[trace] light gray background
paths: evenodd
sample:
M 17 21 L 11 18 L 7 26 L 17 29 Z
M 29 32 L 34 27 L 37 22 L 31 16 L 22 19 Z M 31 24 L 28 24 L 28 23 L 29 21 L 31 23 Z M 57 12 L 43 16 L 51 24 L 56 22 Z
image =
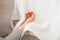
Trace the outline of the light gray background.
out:
M 13 0 L 0 0 L 0 36 L 2 36 L 6 34 L 11 32 L 11 27 L 10 23 L 10 19 L 13 9 L 12 11 L 13 7 L 13 2 L 14 4 Z

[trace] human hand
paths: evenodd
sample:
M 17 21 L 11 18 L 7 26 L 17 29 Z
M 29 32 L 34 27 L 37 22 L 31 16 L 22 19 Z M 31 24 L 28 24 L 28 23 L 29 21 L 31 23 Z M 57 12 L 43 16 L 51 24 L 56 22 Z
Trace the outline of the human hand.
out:
M 26 26 L 26 24 L 34 21 L 35 20 L 35 16 L 34 12 L 28 12 L 27 14 L 26 12 L 26 17 L 24 22 L 20 25 L 19 29 L 22 31 L 23 31 L 25 26 Z
M 27 11 L 26 16 L 25 22 L 29 23 L 34 21 L 35 20 L 35 16 L 34 12 L 28 12 Z

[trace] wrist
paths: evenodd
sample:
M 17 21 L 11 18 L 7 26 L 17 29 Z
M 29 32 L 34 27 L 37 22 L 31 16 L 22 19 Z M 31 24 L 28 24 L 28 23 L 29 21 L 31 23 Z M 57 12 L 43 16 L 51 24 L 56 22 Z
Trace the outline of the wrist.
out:
M 27 23 L 28 22 L 25 22 L 21 25 L 20 25 L 19 29 L 21 30 L 19 31 L 23 31 Z

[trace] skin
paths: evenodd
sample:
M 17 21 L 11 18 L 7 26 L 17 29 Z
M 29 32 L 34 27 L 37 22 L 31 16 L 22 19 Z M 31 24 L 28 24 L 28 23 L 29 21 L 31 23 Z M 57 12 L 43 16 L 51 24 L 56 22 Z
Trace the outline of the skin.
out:
M 22 23 L 18 29 L 23 32 L 24 28 L 26 25 L 27 24 L 34 21 L 35 19 L 35 14 L 32 12 L 27 12 L 26 15 L 25 21 Z

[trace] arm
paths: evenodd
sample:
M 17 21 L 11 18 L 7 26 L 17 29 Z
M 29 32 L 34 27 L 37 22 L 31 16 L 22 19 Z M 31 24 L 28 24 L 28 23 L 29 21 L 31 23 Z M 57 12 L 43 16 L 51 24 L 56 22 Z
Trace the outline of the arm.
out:
M 30 12 L 26 14 L 26 19 L 19 27 L 14 30 L 13 30 L 11 34 L 4 39 L 7 40 L 17 40 L 21 39 L 21 35 L 24 29 L 24 28 L 26 25 L 27 24 L 30 22 L 34 21 L 35 16 L 36 15 L 31 12 Z
M 21 33 L 22 35 L 21 29 L 20 31 L 17 27 L 16 29 L 12 31 L 13 32 L 9 34 L 5 39 L 6 40 L 17 40 L 21 38 Z
M 23 31 L 25 26 L 27 23 L 25 21 L 23 24 L 14 30 L 13 30 L 11 34 L 4 39 L 7 40 L 17 40 L 21 39 L 21 35 Z

